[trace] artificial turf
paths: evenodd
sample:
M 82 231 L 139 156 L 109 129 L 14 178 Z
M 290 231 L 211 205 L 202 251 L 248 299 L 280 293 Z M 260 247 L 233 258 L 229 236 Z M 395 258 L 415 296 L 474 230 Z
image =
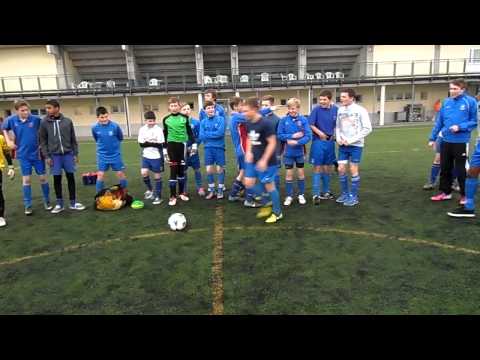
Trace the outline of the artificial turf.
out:
M 208 314 L 212 312 L 212 265 L 214 228 L 221 221 L 223 228 L 223 264 L 224 310 L 226 314 L 479 314 L 476 300 L 480 295 L 477 284 L 480 273 L 480 255 L 420 243 L 400 241 L 405 237 L 480 251 L 480 230 L 477 220 L 460 220 L 447 217 L 446 212 L 456 206 L 455 201 L 432 203 L 428 197 L 434 192 L 421 190 L 428 176 L 433 153 L 426 145 L 430 127 L 377 128 L 367 139 L 361 167 L 360 206 L 347 208 L 332 201 L 323 201 L 318 207 L 311 203 L 311 167 L 307 165 L 307 205 L 301 206 L 296 202 L 284 212 L 285 218 L 276 224 L 266 225 L 255 218 L 256 211 L 228 201 L 204 200 L 193 194 L 193 171 L 189 173 L 191 200 L 172 209 L 165 203 L 155 207 L 148 202 L 143 210 L 124 209 L 110 213 L 93 211 L 94 187 L 81 185 L 80 173 L 95 170 L 95 144 L 83 141 L 80 146 L 80 162 L 77 177 L 78 199 L 90 207 L 82 213 L 65 212 L 54 216 L 42 209 L 39 182 L 33 179 L 34 215 L 27 218 L 23 213 L 19 175 L 13 182 L 4 180 L 4 192 L 6 197 L 8 227 L 0 230 L 0 263 L 42 253 L 46 255 L 0 266 L 0 314 Z M 123 146 L 130 191 L 137 198 L 142 198 L 144 187 L 139 172 L 139 148 L 135 141 L 126 141 Z M 189 224 L 186 232 L 169 232 L 167 225 L 168 215 L 177 211 L 186 214 Z M 231 184 L 236 170 L 231 143 L 227 140 L 227 187 Z M 163 199 L 168 199 L 168 170 L 164 175 Z M 216 206 L 221 206 L 224 220 L 215 218 Z M 338 194 L 338 178 L 333 175 L 332 188 Z M 114 177 L 109 173 L 109 183 L 114 183 Z

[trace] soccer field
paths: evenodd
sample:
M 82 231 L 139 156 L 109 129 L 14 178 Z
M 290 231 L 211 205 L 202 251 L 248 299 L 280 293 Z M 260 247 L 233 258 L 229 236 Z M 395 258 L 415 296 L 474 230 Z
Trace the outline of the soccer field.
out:
M 410 127 L 375 129 L 367 139 L 361 167 L 360 205 L 351 209 L 327 200 L 315 207 L 311 201 L 311 166 L 306 167 L 308 204 L 302 207 L 296 202 L 284 211 L 285 218 L 276 224 L 268 225 L 255 218 L 256 211 L 228 201 L 205 200 L 193 195 L 193 171 L 189 173 L 190 202 L 171 208 L 165 202 L 157 207 L 148 202 L 143 210 L 125 209 L 113 213 L 93 211 L 94 186 L 82 186 L 80 173 L 95 170 L 94 142 L 81 142 L 80 161 L 77 177 L 78 199 L 89 207 L 82 213 L 64 212 L 55 216 L 43 210 L 38 179 L 33 178 L 34 216 L 26 217 L 23 213 L 20 175 L 12 182 L 4 180 L 8 227 L 0 230 L 0 314 L 417 314 L 479 314 L 480 228 L 477 220 L 450 219 L 445 212 L 456 207 L 458 194 L 449 202 L 433 203 L 428 199 L 432 192 L 421 190 L 430 170 L 433 153 L 426 145 L 431 127 Z M 145 191 L 139 172 L 140 149 L 136 142 L 128 140 L 122 145 L 131 194 L 140 199 Z M 184 212 L 190 224 L 185 232 L 171 232 L 167 225 L 168 216 L 174 212 Z M 228 135 L 226 184 L 230 189 L 235 170 L 233 152 Z M 168 199 L 168 168 L 164 175 L 163 199 Z M 332 177 L 333 193 L 338 194 L 338 176 Z M 107 183 L 113 184 L 116 177 L 108 173 Z M 67 189 L 64 183 L 64 197 L 68 198 Z M 284 197 L 282 170 L 282 203 Z M 53 200 L 53 183 L 51 179 L 51 195 Z

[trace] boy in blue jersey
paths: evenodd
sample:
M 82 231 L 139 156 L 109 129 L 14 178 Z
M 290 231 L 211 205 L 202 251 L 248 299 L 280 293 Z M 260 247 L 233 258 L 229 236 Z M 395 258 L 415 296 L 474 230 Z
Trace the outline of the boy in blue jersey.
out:
M 284 203 L 285 206 L 290 206 L 293 201 L 293 177 L 294 173 L 293 166 L 296 165 L 297 170 L 298 200 L 301 205 L 306 204 L 305 193 L 305 176 L 304 172 L 305 152 L 305 145 L 311 140 L 312 134 L 308 120 L 304 116 L 300 115 L 300 100 L 294 98 L 287 100 L 288 114 L 280 120 L 277 133 L 278 139 L 287 143 L 283 158 L 286 171 L 286 197 Z
M 471 135 L 471 131 L 477 127 L 477 104 L 474 98 L 465 94 L 466 84 L 462 79 L 450 81 L 449 86 L 450 97 L 445 100 L 442 105 L 434 127 L 429 139 L 429 146 L 435 146 L 435 142 L 440 132 L 441 132 L 443 139 L 441 152 L 440 193 L 430 198 L 433 201 L 442 201 L 451 199 L 452 185 L 453 180 L 452 173 L 454 167 L 457 173 L 461 196 L 460 201 L 461 206 L 465 204 L 465 187 L 467 152 L 467 148 Z
M 215 198 L 215 182 L 214 175 L 216 166 L 218 181 L 218 189 L 216 195 L 217 199 L 222 199 L 224 196 L 224 186 L 225 174 L 224 170 L 225 162 L 225 122 L 224 118 L 215 114 L 215 104 L 211 101 L 206 101 L 204 107 L 207 117 L 200 122 L 200 140 L 204 145 L 204 153 L 208 184 L 208 193 L 205 198 L 208 200 Z
M 342 106 L 338 109 L 335 133 L 337 142 L 339 146 L 338 151 L 338 162 L 339 166 L 338 170 L 341 190 L 341 194 L 336 200 L 337 203 L 341 203 L 345 206 L 354 206 L 360 203 L 358 197 L 360 182 L 359 167 L 363 151 L 366 136 L 371 133 L 372 127 L 368 112 L 365 108 L 355 103 L 354 101 L 356 94 L 353 89 L 348 88 L 340 90 L 340 101 Z M 349 164 L 351 179 L 351 186 L 349 191 L 349 180 L 346 173 L 348 162 Z
M 319 205 L 321 199 L 331 200 L 335 198 L 330 189 L 330 182 L 332 166 L 335 160 L 335 141 L 334 137 L 335 133 L 336 120 L 338 109 L 336 105 L 331 103 L 332 93 L 328 90 L 324 90 L 319 94 L 318 101 L 319 105 L 313 109 L 309 117 L 309 121 L 313 134 L 313 141 L 310 150 L 310 161 L 314 168 L 312 176 L 313 180 L 312 184 L 313 200 L 315 205 Z M 320 183 L 322 183 L 322 192 L 320 192 Z
M 247 138 L 246 125 L 246 117 L 241 113 L 242 109 L 243 99 L 236 96 L 230 99 L 231 115 L 231 120 L 230 127 L 232 142 L 235 151 L 238 173 L 232 185 L 231 191 L 229 195 L 229 201 L 236 201 L 240 199 L 240 193 L 246 189 L 243 183 L 245 164 L 245 155 Z M 247 207 L 250 203 L 256 206 L 255 202 L 253 200 L 253 194 L 249 192 L 245 201 Z
M 127 180 L 124 172 L 125 168 L 122 158 L 121 151 L 121 143 L 123 140 L 123 133 L 119 125 L 115 122 L 110 120 L 108 111 L 105 107 L 101 106 L 96 109 L 97 123 L 92 126 L 92 135 L 97 145 L 96 153 L 97 169 L 97 175 L 96 190 L 98 194 L 104 187 L 104 179 L 105 173 L 111 167 L 113 171 L 115 171 L 117 176 L 120 181 L 120 186 L 123 188 L 127 188 Z
M 226 116 L 224 108 L 219 104 L 216 103 L 217 98 L 217 94 L 216 90 L 212 89 L 207 89 L 204 93 L 204 100 L 205 104 L 208 101 L 213 102 L 215 110 L 214 111 L 214 115 L 217 116 L 224 118 L 226 121 Z M 199 120 L 201 121 L 207 118 L 208 116 L 205 110 L 205 106 L 204 104 L 204 108 L 200 110 L 199 115 Z
M 277 139 L 274 124 L 258 113 L 260 107 L 259 98 L 251 97 L 246 100 L 244 105 L 245 115 L 248 121 L 246 126 L 248 135 L 245 159 L 245 185 L 247 189 L 252 189 L 256 186 L 260 191 L 265 187 L 269 194 L 272 200 L 272 207 L 263 207 L 257 215 L 257 219 L 266 217 L 265 223 L 274 223 L 283 218 L 281 209 L 279 193 L 275 186 L 274 178 L 278 170 L 276 156 L 275 152 Z M 257 179 L 260 181 L 256 184 Z
M 193 143 L 190 139 L 187 143 L 187 151 L 185 171 L 184 175 L 185 177 L 185 188 L 188 189 L 188 168 L 193 168 L 195 177 L 195 182 L 196 190 L 199 196 L 205 196 L 205 191 L 202 185 L 202 179 L 200 159 L 198 150 L 192 153 L 192 147 Z M 191 116 L 191 109 L 190 104 L 182 103 L 180 112 L 189 118 L 189 122 L 194 136 L 197 142 L 197 150 L 199 145 L 200 121 L 192 117 Z
M 17 114 L 11 116 L 4 121 L 3 126 L 3 132 L 8 146 L 12 149 L 16 151 L 16 156 L 19 161 L 22 175 L 23 191 L 25 214 L 28 216 L 33 213 L 32 206 L 32 197 L 31 182 L 32 168 L 34 168 L 39 178 L 43 195 L 44 209 L 50 211 L 54 208 L 50 205 L 49 194 L 49 186 L 46 174 L 45 162 L 41 155 L 38 134 L 41 121 L 39 117 L 30 114 L 30 106 L 25 100 L 17 100 L 14 105 Z M 14 135 L 14 140 L 10 139 L 9 131 L 12 131 Z
M 78 145 L 72 120 L 64 116 L 60 111 L 60 105 L 57 100 L 53 99 L 47 101 L 45 107 L 47 114 L 41 122 L 39 132 L 39 137 L 42 154 L 47 160 L 48 165 L 50 166 L 54 181 L 54 186 L 56 197 L 56 204 L 52 211 L 52 214 L 57 214 L 64 211 L 64 206 L 62 186 L 62 172 L 64 171 L 67 179 L 70 204 L 69 209 L 79 211 L 85 210 L 85 206 L 76 201 L 76 188 L 75 179 L 76 163 L 78 163 Z

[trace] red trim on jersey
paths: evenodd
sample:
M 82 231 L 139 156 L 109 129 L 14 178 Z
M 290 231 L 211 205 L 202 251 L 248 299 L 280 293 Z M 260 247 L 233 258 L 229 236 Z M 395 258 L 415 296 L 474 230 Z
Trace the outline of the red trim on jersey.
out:
M 240 146 L 242 149 L 244 153 L 246 153 L 247 139 L 247 132 L 246 125 L 241 123 L 239 125 L 238 123 L 237 130 L 239 135 L 240 141 Z

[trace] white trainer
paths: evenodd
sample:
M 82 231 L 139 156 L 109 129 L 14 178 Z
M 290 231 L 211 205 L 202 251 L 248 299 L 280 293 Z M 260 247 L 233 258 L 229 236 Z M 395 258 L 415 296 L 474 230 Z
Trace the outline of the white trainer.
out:
M 176 197 L 171 197 L 169 200 L 169 201 L 168 205 L 171 206 L 175 206 L 177 201 Z
M 284 206 L 290 206 L 292 204 L 293 200 L 293 198 L 289 196 L 288 195 L 285 199 L 284 204 Z
M 154 195 L 153 192 L 154 191 L 147 190 L 144 194 L 144 198 L 147 200 L 152 199 Z
M 63 211 L 64 211 L 64 207 L 60 205 L 57 204 L 51 211 L 52 214 L 57 214 Z
M 7 224 L 4 218 L 2 217 L 0 217 L 0 227 L 5 227 Z
M 298 198 L 299 204 L 304 205 L 306 204 L 306 200 L 304 195 L 298 195 Z
M 189 201 L 189 197 L 185 194 L 184 195 L 183 193 L 179 195 L 180 199 L 183 201 Z
M 80 211 L 85 210 L 86 207 L 82 204 L 77 202 L 77 204 L 76 202 L 73 206 L 71 205 L 70 204 L 69 209 L 74 210 Z

